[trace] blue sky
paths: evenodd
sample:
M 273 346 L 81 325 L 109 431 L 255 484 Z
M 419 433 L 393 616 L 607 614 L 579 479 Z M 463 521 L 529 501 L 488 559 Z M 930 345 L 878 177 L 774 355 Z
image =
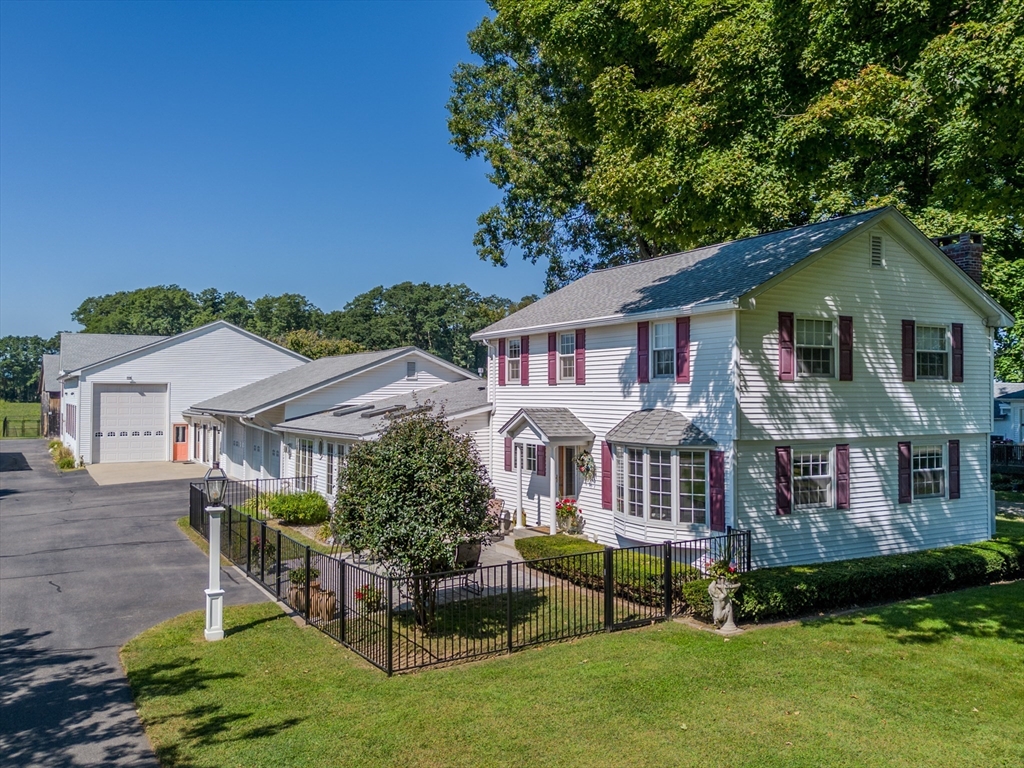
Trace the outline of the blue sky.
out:
M 543 267 L 518 260 L 503 270 L 478 260 L 472 245 L 477 215 L 499 199 L 480 160 L 467 161 L 449 145 L 445 108 L 453 67 L 470 57 L 465 36 L 489 10 L 483 2 L 209 3 L 28 3 L 0 2 L 0 335 L 44 335 L 76 328 L 69 314 L 88 296 L 172 282 L 195 291 L 211 286 L 250 297 L 296 291 L 329 312 L 370 287 L 404 281 L 463 282 L 479 292 L 515 298 L 542 291 Z

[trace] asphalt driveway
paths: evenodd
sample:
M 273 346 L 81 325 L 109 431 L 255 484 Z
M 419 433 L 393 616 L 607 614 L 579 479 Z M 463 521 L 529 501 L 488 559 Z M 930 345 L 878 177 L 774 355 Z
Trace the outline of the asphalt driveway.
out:
M 188 480 L 99 487 L 86 472 L 60 474 L 53 468 L 42 440 L 4 440 L 0 445 L 0 766 L 157 766 L 156 759 L 139 722 L 118 657 L 118 648 L 143 630 L 183 612 L 204 608 L 206 557 L 176 528 L 175 520 L 188 512 Z M 262 593 L 231 569 L 221 569 L 229 605 L 264 600 Z

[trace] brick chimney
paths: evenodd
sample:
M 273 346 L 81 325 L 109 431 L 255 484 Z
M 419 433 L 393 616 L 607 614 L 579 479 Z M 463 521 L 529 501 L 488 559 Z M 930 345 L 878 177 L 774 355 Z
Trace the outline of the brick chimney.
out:
M 971 278 L 980 285 L 982 280 L 982 268 L 983 238 L 980 233 L 972 232 L 967 232 L 957 235 L 949 235 L 931 239 L 935 244 L 956 264 Z

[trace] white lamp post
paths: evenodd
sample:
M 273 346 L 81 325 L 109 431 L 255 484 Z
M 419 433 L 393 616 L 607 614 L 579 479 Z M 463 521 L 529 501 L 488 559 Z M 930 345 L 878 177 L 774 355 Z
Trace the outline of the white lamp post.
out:
M 205 638 L 209 641 L 221 640 L 224 636 L 223 623 L 223 591 L 220 586 L 220 527 L 221 514 L 225 509 L 221 506 L 226 490 L 227 476 L 216 461 L 205 476 L 206 495 L 210 504 L 205 509 L 209 515 L 208 526 L 209 560 L 209 587 L 205 590 L 206 598 L 206 617 Z

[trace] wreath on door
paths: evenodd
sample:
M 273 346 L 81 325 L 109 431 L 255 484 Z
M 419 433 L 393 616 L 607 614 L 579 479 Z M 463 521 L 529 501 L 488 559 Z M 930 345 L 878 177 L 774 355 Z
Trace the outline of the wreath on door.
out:
M 592 482 L 596 476 L 596 468 L 592 454 L 588 450 L 583 450 L 576 456 L 576 467 L 585 482 Z

